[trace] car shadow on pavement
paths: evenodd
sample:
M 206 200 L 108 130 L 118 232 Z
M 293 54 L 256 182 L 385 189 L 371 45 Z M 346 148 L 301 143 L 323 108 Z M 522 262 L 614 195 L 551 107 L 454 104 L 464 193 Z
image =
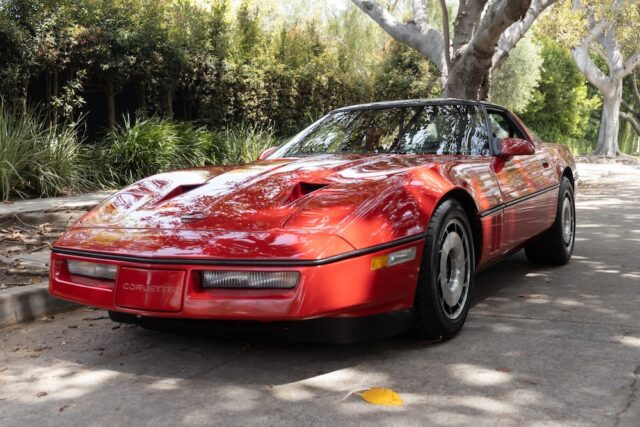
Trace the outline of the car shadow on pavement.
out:
M 38 422 L 38 414 L 50 414 L 56 424 L 180 424 L 269 425 L 352 424 L 481 425 L 536 423 L 610 425 L 632 413 L 640 369 L 640 266 L 633 256 L 640 238 L 637 194 L 624 190 L 605 196 L 591 192 L 580 196 L 577 249 L 571 262 L 563 267 L 537 266 L 528 262 L 522 251 L 478 274 L 468 320 L 460 334 L 446 343 L 429 343 L 402 337 L 343 345 L 310 344 L 272 339 L 252 339 L 154 331 L 112 323 L 102 311 L 86 309 L 58 316 L 55 321 L 38 323 L 3 340 L 9 370 L 1 373 L 0 398 L 10 398 L 11 405 L 0 405 L 0 425 L 17 418 L 25 424 Z M 405 403 L 403 407 L 389 408 L 364 404 L 356 392 L 371 387 L 388 387 L 398 392 Z M 108 414 L 110 421 L 96 421 L 95 413 Z M 27 336 L 33 345 L 21 346 Z M 47 397 L 35 397 L 38 392 L 47 392 Z M 614 215 L 610 225 L 603 222 Z

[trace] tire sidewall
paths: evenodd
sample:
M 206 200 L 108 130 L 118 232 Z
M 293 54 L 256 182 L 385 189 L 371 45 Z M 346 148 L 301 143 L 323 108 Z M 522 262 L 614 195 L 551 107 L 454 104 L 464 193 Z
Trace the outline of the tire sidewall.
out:
M 570 259 L 575 248 L 576 238 L 576 217 L 575 198 L 573 188 L 570 181 L 565 177 L 563 177 L 560 187 L 556 217 L 556 223 L 555 232 L 556 232 L 561 246 L 563 250 L 562 252 L 566 262 Z M 573 240 L 569 248 L 564 244 L 563 223 L 563 211 L 564 201 L 567 194 L 570 199 L 573 218 L 572 229 L 572 238 Z
M 427 286 L 432 307 L 430 307 L 435 313 L 439 323 L 447 334 L 452 334 L 458 331 L 462 326 L 466 319 L 470 304 L 474 281 L 475 271 L 475 259 L 473 238 L 467 214 L 459 203 L 453 200 L 447 200 L 441 204 L 438 210 L 443 209 L 443 214 L 438 217 L 434 232 L 432 238 L 428 240 L 425 249 L 425 256 L 428 257 L 426 265 L 428 266 L 427 279 Z M 469 247 L 470 267 L 470 274 L 466 300 L 462 311 L 457 319 L 453 320 L 445 315 L 439 301 L 438 284 L 438 272 L 440 259 L 439 251 L 443 241 L 446 227 L 452 219 L 456 219 L 462 223 L 467 235 L 467 242 Z

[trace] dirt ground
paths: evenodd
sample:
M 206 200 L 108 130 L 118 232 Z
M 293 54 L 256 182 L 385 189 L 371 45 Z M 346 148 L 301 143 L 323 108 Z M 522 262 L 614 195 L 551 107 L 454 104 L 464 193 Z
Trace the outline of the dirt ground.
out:
M 68 210 L 63 212 L 20 215 L 0 222 L 0 290 L 16 286 L 23 286 L 40 282 L 48 277 L 48 259 L 51 246 L 68 226 L 74 222 L 87 211 L 81 210 Z

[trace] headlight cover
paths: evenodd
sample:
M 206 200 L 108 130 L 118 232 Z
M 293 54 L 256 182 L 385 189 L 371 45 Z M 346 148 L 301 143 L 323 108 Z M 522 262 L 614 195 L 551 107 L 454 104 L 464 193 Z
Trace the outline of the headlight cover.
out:
M 203 271 L 201 274 L 201 286 L 205 289 L 291 289 L 295 287 L 299 281 L 300 273 L 295 271 L 275 272 L 243 271 Z
M 67 267 L 70 274 L 108 280 L 115 281 L 118 266 L 110 264 L 104 264 L 89 262 L 67 260 Z

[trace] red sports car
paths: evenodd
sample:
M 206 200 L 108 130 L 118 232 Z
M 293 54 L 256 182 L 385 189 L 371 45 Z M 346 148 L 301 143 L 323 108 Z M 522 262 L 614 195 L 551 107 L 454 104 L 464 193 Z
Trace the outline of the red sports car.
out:
M 112 320 L 143 324 L 156 318 L 216 320 L 210 324 L 268 325 L 281 327 L 294 338 L 346 341 L 407 331 L 428 339 L 447 339 L 459 332 L 467 315 L 476 272 L 524 247 L 528 258 L 535 263 L 567 264 L 574 248 L 576 172 L 573 158 L 564 146 L 542 143 L 515 115 L 497 105 L 459 100 L 411 100 L 352 106 L 334 110 L 283 145 L 265 152 L 257 162 L 248 165 L 198 168 L 154 175 L 119 191 L 72 226 L 54 245 L 51 261 L 50 292 L 57 297 L 109 310 Z

